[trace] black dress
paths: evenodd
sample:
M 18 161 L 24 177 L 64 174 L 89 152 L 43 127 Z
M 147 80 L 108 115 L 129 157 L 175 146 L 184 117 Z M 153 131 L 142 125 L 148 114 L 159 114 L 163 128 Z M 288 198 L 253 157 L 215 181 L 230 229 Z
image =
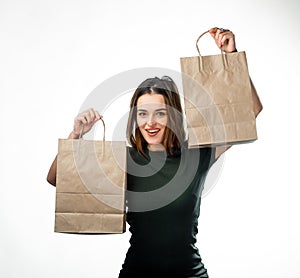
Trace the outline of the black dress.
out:
M 192 278 L 209 277 L 202 261 L 198 249 L 195 245 L 198 228 L 198 219 L 200 211 L 201 194 L 207 172 L 214 161 L 215 149 L 211 148 L 189 149 L 184 147 L 180 150 L 175 150 L 173 155 L 168 156 L 163 152 L 155 152 L 147 151 L 147 159 L 132 148 L 128 148 L 127 175 L 127 221 L 130 226 L 129 230 L 132 234 L 128 251 L 118 278 L 153 277 Z

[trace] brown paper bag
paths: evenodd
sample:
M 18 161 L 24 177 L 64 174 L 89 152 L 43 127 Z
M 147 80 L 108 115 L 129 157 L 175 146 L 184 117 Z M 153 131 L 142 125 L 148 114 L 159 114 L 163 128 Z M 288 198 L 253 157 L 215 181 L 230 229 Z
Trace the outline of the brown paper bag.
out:
M 59 139 L 57 163 L 56 199 L 55 220 L 55 232 L 78 233 L 121 233 L 125 232 L 125 179 L 126 147 L 125 142 L 113 141 L 105 141 L 103 137 L 103 141 L 98 141 L 78 139 L 77 140 L 63 139 Z
M 187 125 L 189 137 L 188 142 L 189 147 L 197 147 L 201 146 L 234 144 L 250 142 L 257 139 L 256 124 L 253 108 L 253 104 L 249 74 L 245 52 L 239 52 L 226 54 L 221 51 L 221 55 L 202 56 L 199 51 L 198 42 L 201 37 L 209 31 L 205 31 L 197 40 L 195 43 L 200 56 L 180 58 L 182 77 L 184 96 L 185 109 L 187 120 Z

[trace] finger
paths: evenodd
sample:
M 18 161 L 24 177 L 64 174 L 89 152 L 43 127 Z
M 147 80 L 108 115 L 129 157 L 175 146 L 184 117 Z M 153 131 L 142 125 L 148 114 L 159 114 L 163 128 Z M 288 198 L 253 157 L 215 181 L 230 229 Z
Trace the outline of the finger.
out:
M 220 29 L 219 28 L 216 32 L 215 40 L 219 48 L 220 46 L 221 48 L 222 33 Z
M 232 34 L 234 33 L 229 30 L 226 30 L 223 32 L 220 33 L 224 36 L 227 36 L 229 38 L 235 36 Z
M 218 28 L 216 32 L 216 41 L 218 46 L 220 47 L 222 46 L 221 41 L 222 43 L 222 39 L 226 31 L 222 28 Z
M 221 41 L 223 32 L 225 31 L 227 31 L 222 28 L 213 27 L 215 28 L 211 28 L 209 31 L 212 36 L 215 40 L 215 41 L 219 48 L 220 46 L 221 48 Z
M 94 109 L 90 108 L 87 112 L 89 117 L 89 123 L 93 122 L 96 116 L 95 113 Z
M 101 119 L 103 116 L 99 114 L 99 112 L 93 109 L 90 110 L 92 120 L 95 122 Z
M 230 39 L 230 35 L 227 33 L 221 33 L 219 40 L 219 41 L 222 47 L 224 44 L 226 44 L 226 42 Z
M 224 34 L 221 40 L 221 45 L 223 46 L 231 44 L 234 46 L 235 45 L 234 38 L 234 34 L 231 32 L 229 31 L 225 33 Z
M 216 35 L 216 33 L 218 29 L 217 27 L 212 27 L 214 28 L 209 29 L 209 32 L 214 39 Z
M 222 34 L 224 32 L 231 31 L 229 29 L 219 28 Z
M 86 115 L 82 114 L 78 115 L 75 119 L 75 125 L 78 126 L 89 124 L 88 123 Z
M 102 118 L 104 117 L 98 113 L 100 112 L 96 111 L 95 112 L 95 116 L 97 121 L 101 119 Z
M 218 35 L 217 42 L 219 47 L 223 46 L 226 42 L 226 41 L 230 39 L 230 36 L 231 32 L 229 31 L 224 31 L 220 30 L 218 33 Z
M 228 29 L 218 28 L 217 27 L 216 34 L 218 37 L 222 34 L 225 34 L 223 33 L 230 31 Z
M 73 132 L 78 135 L 80 135 L 82 131 L 82 127 L 86 124 L 86 120 L 84 116 L 82 115 L 78 115 L 74 120 Z
M 95 123 L 102 118 L 102 115 L 99 114 L 99 112 L 93 109 L 90 109 L 89 112 L 90 112 L 91 120 L 94 124 Z
M 93 112 L 89 109 L 90 110 L 87 110 L 83 112 L 79 115 L 79 117 L 82 121 L 82 123 L 87 124 L 89 124 L 93 122 L 94 116 Z

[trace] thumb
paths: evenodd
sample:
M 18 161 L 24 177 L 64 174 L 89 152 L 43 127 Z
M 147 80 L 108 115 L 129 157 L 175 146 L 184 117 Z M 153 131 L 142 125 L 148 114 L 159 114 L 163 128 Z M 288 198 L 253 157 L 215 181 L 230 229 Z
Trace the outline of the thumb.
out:
M 216 33 L 218 29 L 219 28 L 215 27 L 210 29 L 209 28 L 209 32 L 214 39 L 216 35 Z

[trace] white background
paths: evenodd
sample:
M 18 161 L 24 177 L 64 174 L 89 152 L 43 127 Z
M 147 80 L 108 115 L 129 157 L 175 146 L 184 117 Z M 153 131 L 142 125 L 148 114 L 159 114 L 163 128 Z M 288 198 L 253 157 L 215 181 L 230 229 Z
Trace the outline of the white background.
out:
M 104 80 L 126 70 L 142 67 L 162 67 L 180 71 L 179 56 L 196 56 L 195 41 L 200 33 L 214 26 L 229 28 L 235 32 L 238 50 L 246 50 L 250 72 L 265 108 L 257 122 L 259 140 L 252 144 L 234 147 L 227 153 L 222 174 L 213 190 L 203 199 L 200 220 L 198 244 L 202 258 L 212 278 L 224 278 L 229 277 L 300 278 L 300 255 L 299 198 L 300 190 L 298 162 L 299 122 L 299 52 L 300 4 L 299 0 L 247 1 L 243 0 L 211 1 L 121 0 L 99 1 L 93 0 L 42 0 L 0 0 L 0 41 L 1 143 L 0 148 L 1 176 L 0 201 L 0 277 L 6 278 L 117 277 L 128 246 L 129 233 L 121 235 L 88 236 L 57 234 L 53 233 L 55 189 L 46 182 L 46 176 L 57 149 L 57 138 L 67 136 L 72 129 L 73 121 L 81 105 L 90 92 Z M 212 43 L 207 51 L 217 52 Z

